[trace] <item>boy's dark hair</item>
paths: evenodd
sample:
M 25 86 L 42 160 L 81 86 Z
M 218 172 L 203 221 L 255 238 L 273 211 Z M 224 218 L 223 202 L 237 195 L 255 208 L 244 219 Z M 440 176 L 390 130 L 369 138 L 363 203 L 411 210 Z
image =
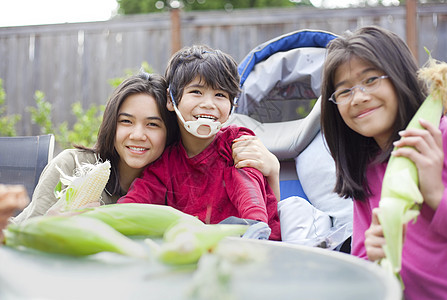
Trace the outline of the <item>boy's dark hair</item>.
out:
M 165 77 L 168 83 L 169 89 L 177 104 L 181 101 L 181 97 L 185 86 L 198 77 L 203 82 L 214 89 L 222 90 L 228 93 L 230 97 L 231 106 L 235 106 L 235 99 L 238 95 L 240 91 L 239 84 L 240 79 L 237 68 L 237 64 L 231 56 L 219 50 L 215 50 L 205 45 L 192 45 L 194 46 L 184 48 L 175 53 L 171 58 L 169 62 L 165 73 Z
M 148 74 L 143 72 L 130 77 L 124 80 L 113 92 L 106 106 L 95 146 L 91 149 L 83 147 L 77 147 L 79 148 L 92 151 L 98 154 L 103 161 L 108 160 L 111 162 L 111 173 L 109 181 L 107 185 L 107 190 L 112 194 L 120 194 L 120 187 L 118 166 L 120 158 L 115 149 L 115 142 L 118 114 L 121 106 L 128 97 L 135 94 L 146 94 L 151 96 L 155 99 L 159 112 L 167 130 L 166 145 L 170 145 L 179 139 L 179 132 L 175 113 L 168 111 L 166 106 L 167 100 L 167 96 L 166 92 L 167 86 L 165 79 L 161 76 L 156 74 Z
M 418 68 L 413 56 L 408 47 L 402 39 L 392 32 L 376 26 L 362 28 L 353 33 L 348 33 L 331 41 L 328 46 L 328 53 L 324 65 L 321 95 L 322 99 L 321 106 L 321 127 L 336 166 L 336 185 L 334 191 L 342 197 L 349 197 L 363 201 L 371 194 L 366 181 L 366 169 L 368 164 L 385 162 L 389 157 L 393 147 L 392 143 L 400 138 L 398 132 L 405 128 L 425 98 L 423 86 L 417 78 L 417 72 Z M 350 129 L 343 120 L 336 105 L 328 100 L 334 91 L 334 78 L 336 70 L 341 64 L 350 61 L 354 56 L 371 64 L 388 76 L 395 90 L 398 101 L 398 111 L 393 127 L 393 134 L 387 142 L 386 149 L 381 149 L 372 137 L 365 137 Z

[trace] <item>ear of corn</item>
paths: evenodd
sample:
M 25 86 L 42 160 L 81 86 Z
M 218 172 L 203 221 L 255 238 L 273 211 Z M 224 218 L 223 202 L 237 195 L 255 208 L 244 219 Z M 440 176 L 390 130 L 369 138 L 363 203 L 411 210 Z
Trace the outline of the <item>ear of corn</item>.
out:
M 7 246 L 18 248 L 22 247 L 26 247 L 46 252 L 77 256 L 89 255 L 105 251 L 110 252 L 114 252 L 125 255 L 142 258 L 147 256 L 145 249 L 142 246 L 123 235 L 101 221 L 80 216 L 67 217 L 55 216 L 39 216 L 28 220 L 20 224 L 10 224 L 5 231 L 5 242 Z
M 214 249 L 223 238 L 230 236 L 241 236 L 245 233 L 249 226 L 247 225 L 225 224 L 205 224 L 179 223 L 166 231 L 164 235 L 164 242 L 158 250 L 157 256 L 163 263 L 175 265 L 192 264 L 197 262 L 203 254 Z
M 121 204 L 114 204 L 97 207 L 88 210 L 81 216 L 93 218 L 100 220 L 111 226 L 116 230 L 125 235 L 136 235 L 158 237 L 162 237 L 165 231 L 170 227 L 179 222 L 188 223 L 203 224 L 199 219 L 191 215 L 182 212 L 170 206 L 150 204 L 126 203 Z
M 386 257 L 381 261 L 381 265 L 395 274 L 400 280 L 401 261 L 403 242 L 403 225 L 413 219 L 416 221 L 423 198 L 419 190 L 419 184 L 418 171 L 416 165 L 409 158 L 391 156 L 385 174 L 382 187 L 381 198 L 379 205 L 380 209 L 379 220 L 382 227 L 386 243 L 383 247 Z M 431 59 L 431 66 L 420 70 L 419 76 L 431 85 L 430 94 L 424 101 L 407 127 L 407 129 L 414 128 L 424 129 L 418 122 L 421 118 L 438 127 L 443 113 L 443 103 L 447 94 L 447 63 L 438 63 Z
M 55 195 L 60 200 L 54 205 L 62 211 L 66 211 L 80 208 L 92 202 L 100 201 L 102 192 L 107 184 L 110 174 L 110 168 L 111 166 L 109 161 L 106 161 L 102 163 L 80 165 L 77 161 L 78 167 L 75 176 L 71 177 L 66 175 L 59 169 L 61 176 L 61 180 L 55 189 Z M 65 189 L 61 191 L 62 184 L 68 185 Z

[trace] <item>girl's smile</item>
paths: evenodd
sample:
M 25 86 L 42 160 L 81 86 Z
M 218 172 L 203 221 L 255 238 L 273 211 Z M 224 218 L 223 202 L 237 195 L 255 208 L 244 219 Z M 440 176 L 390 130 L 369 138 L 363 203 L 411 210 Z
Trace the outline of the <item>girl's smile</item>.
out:
M 165 147 L 167 132 L 165 124 L 163 122 L 154 98 L 146 94 L 133 94 L 126 99 L 123 103 L 118 114 L 118 119 L 115 142 L 115 148 L 120 157 L 120 166 L 123 170 L 134 169 L 141 170 L 148 164 L 153 162 L 162 154 Z
M 397 115 L 398 105 L 397 96 L 394 87 L 389 78 L 375 79 L 380 81 L 380 86 L 368 92 L 368 89 L 355 88 L 352 91 L 352 97 L 347 101 L 340 104 L 336 104 L 339 112 L 342 118 L 349 128 L 366 137 L 373 137 L 381 149 L 385 148 L 389 138 L 393 132 L 393 125 Z M 368 78 L 376 78 L 385 75 L 383 72 L 373 67 L 371 64 L 356 57 L 353 57 L 348 61 L 340 65 L 335 72 L 334 80 L 334 84 L 337 90 L 348 90 L 362 82 L 367 82 Z
M 357 115 L 357 118 L 361 118 L 366 117 L 370 115 L 376 111 L 376 108 L 370 108 L 372 109 L 367 109 L 361 112 Z

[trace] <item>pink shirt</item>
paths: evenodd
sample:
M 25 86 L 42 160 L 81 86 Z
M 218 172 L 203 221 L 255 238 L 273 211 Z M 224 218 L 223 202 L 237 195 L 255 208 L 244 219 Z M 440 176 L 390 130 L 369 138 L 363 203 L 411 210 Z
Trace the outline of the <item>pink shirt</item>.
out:
M 128 203 L 132 202 L 168 205 L 187 213 L 196 216 L 205 223 L 215 224 L 231 216 L 262 221 L 268 224 L 272 231 L 269 239 L 280 240 L 280 228 L 276 197 L 262 174 L 258 170 L 251 168 L 236 169 L 233 164 L 231 145 L 233 140 L 242 135 L 254 135 L 250 129 L 233 126 L 223 127 L 208 147 L 196 156 L 189 158 L 182 144 L 178 143 L 166 149 L 159 159 L 144 170 L 142 176 L 134 181 L 126 196 L 119 199 L 118 203 Z
M 402 266 L 401 275 L 405 286 L 404 293 L 406 300 L 422 300 L 447 299 L 447 189 L 445 188 L 443 197 L 439 206 L 435 212 L 427 204 L 423 204 L 416 223 L 410 221 L 407 228 L 402 257 Z M 367 179 L 373 196 L 369 198 L 366 202 L 354 201 L 352 254 L 367 259 L 364 243 L 365 238 L 364 233 L 370 227 L 372 209 L 378 207 L 383 179 L 387 163 L 372 165 L 367 169 Z M 447 184 L 447 120 L 443 116 L 440 126 L 443 136 L 443 145 L 445 156 L 442 176 L 445 187 Z

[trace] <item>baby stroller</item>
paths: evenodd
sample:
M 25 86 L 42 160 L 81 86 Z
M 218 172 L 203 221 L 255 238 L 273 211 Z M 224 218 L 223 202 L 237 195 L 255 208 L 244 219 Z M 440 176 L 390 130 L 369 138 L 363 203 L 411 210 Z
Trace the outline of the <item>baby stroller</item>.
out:
M 258 137 L 270 151 L 278 157 L 281 166 L 280 177 L 281 200 L 278 205 L 281 223 L 283 241 L 339 250 L 352 234 L 352 200 L 342 199 L 332 192 L 335 181 L 335 169 L 333 161 L 324 145 L 324 138 L 320 133 L 320 93 L 322 68 L 326 53 L 326 45 L 337 36 L 329 32 L 310 30 L 299 30 L 272 39 L 254 48 L 239 64 L 241 94 L 229 122 L 252 129 Z M 349 241 L 344 244 L 349 248 Z

